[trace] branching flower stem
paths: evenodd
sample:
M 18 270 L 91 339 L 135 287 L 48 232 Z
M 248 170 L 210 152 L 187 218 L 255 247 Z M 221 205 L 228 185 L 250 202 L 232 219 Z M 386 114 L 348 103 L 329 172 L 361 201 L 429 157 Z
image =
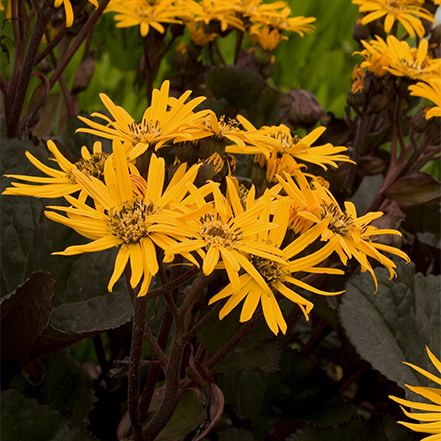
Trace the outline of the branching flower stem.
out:
M 364 150 L 365 140 L 368 133 L 368 129 L 371 121 L 371 115 L 362 115 L 358 125 L 354 143 L 354 150 L 350 158 L 356 163 L 349 166 L 346 176 L 344 184 L 347 192 L 351 190 L 357 173 L 359 160 Z
M 21 62 L 25 49 L 26 36 L 21 37 L 22 32 L 18 31 L 19 40 L 16 40 L 17 48 L 17 61 L 11 81 L 8 89 L 8 93 L 5 98 L 5 102 L 7 133 L 7 137 L 16 137 L 18 133 L 20 116 L 23 108 L 25 98 L 36 57 L 38 49 L 46 28 L 52 17 L 55 11 L 54 7 L 48 6 L 45 2 L 43 7 L 40 8 L 32 33 L 27 51 L 22 64 Z
M 68 50 L 60 61 L 50 79 L 50 83 L 52 88 L 55 83 L 83 42 L 89 35 L 93 31 L 94 27 L 98 20 L 101 16 L 110 0 L 101 0 L 98 8 L 92 14 L 84 26 L 81 30 L 76 39 L 72 45 Z

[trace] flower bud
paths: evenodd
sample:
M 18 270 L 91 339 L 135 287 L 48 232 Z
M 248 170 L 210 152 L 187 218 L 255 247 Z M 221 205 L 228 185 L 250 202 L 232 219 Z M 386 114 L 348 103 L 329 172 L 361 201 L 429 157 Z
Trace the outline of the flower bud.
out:
M 307 90 L 293 88 L 288 93 L 293 99 L 289 116 L 291 124 L 295 125 L 306 126 L 304 127 L 314 126 L 324 112 L 324 110 L 316 96 Z
M 425 109 L 421 109 L 411 118 L 410 123 L 411 126 L 416 132 L 420 133 L 424 132 L 431 124 L 430 120 L 426 120 L 425 113 L 426 113 Z
M 368 41 L 370 34 L 370 30 L 368 26 L 367 25 L 363 25 L 360 23 L 356 23 L 353 28 L 353 31 L 352 35 L 354 40 L 358 42 L 362 40 Z

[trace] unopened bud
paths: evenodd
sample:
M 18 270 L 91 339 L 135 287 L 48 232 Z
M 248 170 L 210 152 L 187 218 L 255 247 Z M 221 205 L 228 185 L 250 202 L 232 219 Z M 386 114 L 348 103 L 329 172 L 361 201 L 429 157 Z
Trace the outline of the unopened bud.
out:
M 360 23 L 356 23 L 353 28 L 353 31 L 352 35 L 354 40 L 358 42 L 362 40 L 368 41 L 370 34 L 370 30 L 368 26 L 367 25 L 363 25 Z
M 411 127 L 417 132 L 420 133 L 425 131 L 431 124 L 430 120 L 427 120 L 425 115 L 426 113 L 426 109 L 421 109 L 411 118 L 410 123 Z
M 316 96 L 307 90 L 293 88 L 288 93 L 293 99 L 289 116 L 290 120 L 289 122 L 294 125 L 299 125 L 307 127 L 315 125 L 324 112 L 324 110 Z
M 83 58 L 75 74 L 72 89 L 72 93 L 76 94 L 82 91 L 86 90 L 90 83 L 94 74 L 95 68 L 95 60 L 93 56 L 89 54 Z
M 431 32 L 431 36 L 429 40 L 429 45 L 432 46 L 440 45 L 441 43 L 441 25 L 437 25 Z

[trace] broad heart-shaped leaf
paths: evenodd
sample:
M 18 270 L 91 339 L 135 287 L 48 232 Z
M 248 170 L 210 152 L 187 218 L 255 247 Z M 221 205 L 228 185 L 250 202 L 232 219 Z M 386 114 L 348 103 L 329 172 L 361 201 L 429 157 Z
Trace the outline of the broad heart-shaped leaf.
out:
M 1 311 L 1 330 L 2 387 L 7 386 L 12 377 L 16 375 L 26 364 L 35 341 L 47 327 L 49 322 L 54 286 L 54 281 L 49 273 L 35 272 L 21 285 L 13 292 L 3 298 L 0 303 Z
M 228 101 L 230 105 L 239 109 L 248 109 L 255 106 L 261 93 L 265 86 L 265 82 L 260 74 L 254 70 L 249 68 L 243 68 L 236 66 L 223 66 L 216 67 L 209 71 L 206 76 L 207 80 L 207 84 L 214 97 L 218 99 L 224 98 Z
M 363 358 L 372 364 L 373 368 L 379 371 L 388 378 L 396 382 L 402 387 L 406 384 L 428 386 L 428 379 L 402 363 L 405 361 L 416 365 L 431 372 L 436 373 L 426 352 L 425 345 L 429 347 L 434 354 L 440 354 L 440 313 L 441 277 L 416 275 L 414 264 L 405 265 L 401 262 L 397 262 L 397 278 L 389 280 L 387 269 L 379 268 L 375 270 L 379 286 L 378 292 L 374 295 L 374 284 L 369 274 L 365 273 L 355 277 L 348 282 L 339 309 L 339 315 L 343 326 L 351 342 Z M 410 399 L 412 394 L 406 389 Z
M 238 429 L 233 427 L 231 428 L 227 428 L 217 432 L 218 437 L 218 441 L 255 441 L 255 439 L 251 432 L 249 432 L 243 429 Z
M 198 396 L 195 391 L 190 389 L 185 391 L 181 397 L 179 403 L 168 422 L 155 439 L 155 441 L 167 441 L 178 440 L 200 427 L 202 427 L 206 421 L 208 408 L 207 410 L 203 402 Z M 156 389 L 149 410 L 149 421 L 153 415 L 159 408 L 163 399 L 165 391 L 165 386 Z M 128 413 L 125 414 L 119 429 L 119 439 L 124 437 L 125 433 L 129 427 Z
M 273 372 L 278 369 L 279 359 L 279 350 L 271 332 L 263 319 L 256 327 L 217 364 L 211 370 L 213 373 L 218 372 L 228 372 L 233 373 L 241 369 L 260 370 L 264 372 Z M 239 322 L 239 318 L 241 306 L 241 304 L 221 321 L 216 317 L 199 332 L 198 336 L 204 345 L 209 354 L 212 355 L 225 345 L 228 341 L 244 324 Z
M 434 200 L 439 200 L 441 196 L 441 183 L 438 181 L 431 175 L 427 173 L 415 171 L 411 174 L 398 179 L 386 190 L 385 194 L 388 198 L 396 200 L 402 208 L 414 205 L 419 205 Z
M 46 406 L 40 405 L 36 399 L 29 399 L 21 395 L 15 389 L 11 389 L 1 392 L 1 423 L 2 441 L 96 441 L 96 439 L 88 432 L 77 427 L 71 427 L 62 417 L 58 412 L 50 409 Z
M 9 196 L 2 196 L 2 248 L 1 252 L 2 288 L 5 292 L 11 292 L 18 285 L 24 281 L 32 271 L 43 270 L 50 272 L 56 281 L 51 320 L 52 327 L 63 332 L 70 331 L 78 334 L 101 331 L 117 327 L 130 320 L 132 313 L 131 304 L 122 280 L 116 284 L 113 293 L 108 294 L 107 287 L 113 268 L 116 249 L 77 256 L 53 256 L 52 252 L 64 250 L 68 245 L 87 243 L 86 239 L 64 226 L 48 220 L 44 215 L 44 205 L 63 205 L 63 200 L 45 200 L 24 196 Z M 49 161 L 45 146 L 34 144 L 30 142 L 3 138 L 2 143 L 2 172 L 35 176 L 41 174 L 25 157 L 26 149 L 43 162 L 56 167 Z M 2 191 L 11 181 L 2 176 Z
M 71 426 L 86 428 L 89 423 L 88 417 L 91 410 L 96 399 L 92 386 L 92 382 L 81 365 L 68 357 L 69 349 L 64 349 L 41 359 L 41 365 L 44 370 L 43 379 L 41 383 L 34 387 L 23 375 L 16 376 L 11 386 L 29 398 L 36 398 L 40 404 L 45 405 L 54 410 L 58 411 Z

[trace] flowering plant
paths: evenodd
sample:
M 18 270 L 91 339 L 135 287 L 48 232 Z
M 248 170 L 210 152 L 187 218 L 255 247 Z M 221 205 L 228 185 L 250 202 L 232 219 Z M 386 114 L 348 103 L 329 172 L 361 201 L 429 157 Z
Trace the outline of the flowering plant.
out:
M 407 429 L 441 436 L 437 423 L 439 394 L 427 380 L 440 381 L 422 361 L 426 344 L 431 363 L 439 370 L 439 292 L 439 228 L 434 212 L 440 204 L 436 165 L 440 153 L 441 63 L 434 2 L 414 0 L 354 1 L 360 15 L 354 27 L 353 73 L 340 115 L 325 111 L 313 93 L 293 87 L 288 93 L 276 88 L 277 68 L 283 49 L 308 38 L 320 20 L 298 13 L 286 1 L 234 0 L 170 0 L 30 1 L 11 0 L 3 12 L 14 51 L 0 80 L 5 105 L 3 114 L 2 259 L 2 379 L 5 440 L 26 439 L 38 433 L 41 439 L 196 440 L 302 440 L 336 436 L 346 440 L 371 431 L 384 440 L 414 435 Z M 107 37 L 115 43 L 107 73 L 126 56 L 121 46 L 131 38 L 130 59 L 140 63 L 131 71 L 134 85 L 122 104 L 115 90 L 106 90 L 107 78 L 93 73 L 100 49 L 109 45 Z M 406 416 L 429 424 L 389 424 L 403 417 L 396 403 L 437 413 Z M 94 81 L 102 89 L 90 115 L 78 112 L 92 93 Z M 435 403 L 420 405 L 404 393 L 404 383 L 412 390 Z M 85 50 L 70 79 L 69 68 L 81 47 Z M 426 376 L 417 379 L 409 366 Z M 29 425 L 21 424 L 27 411 Z

